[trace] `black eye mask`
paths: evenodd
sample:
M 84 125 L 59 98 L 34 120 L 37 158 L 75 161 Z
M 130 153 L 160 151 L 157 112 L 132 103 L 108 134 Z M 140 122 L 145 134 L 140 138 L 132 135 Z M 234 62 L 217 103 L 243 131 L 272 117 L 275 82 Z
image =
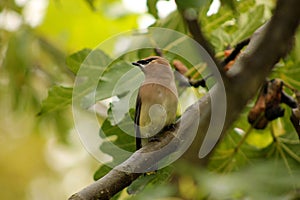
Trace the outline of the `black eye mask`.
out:
M 146 60 L 140 60 L 136 62 L 132 63 L 132 64 L 137 66 L 144 65 L 145 65 L 151 62 L 152 61 L 158 59 L 156 58 L 150 58 Z

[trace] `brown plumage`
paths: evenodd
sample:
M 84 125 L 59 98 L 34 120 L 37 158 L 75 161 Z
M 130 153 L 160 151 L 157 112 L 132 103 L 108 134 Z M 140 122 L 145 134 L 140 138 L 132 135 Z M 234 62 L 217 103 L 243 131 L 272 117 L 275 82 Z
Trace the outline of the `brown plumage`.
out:
M 142 147 L 142 145 L 146 143 L 148 139 L 154 136 L 158 133 L 166 126 L 171 125 L 175 121 L 178 101 L 178 97 L 174 79 L 174 75 L 171 69 L 169 62 L 165 59 L 161 57 L 157 56 L 152 56 L 147 58 L 140 60 L 132 64 L 139 66 L 145 74 L 145 79 L 141 86 L 140 86 L 136 103 L 135 121 L 136 139 L 136 148 L 138 149 Z

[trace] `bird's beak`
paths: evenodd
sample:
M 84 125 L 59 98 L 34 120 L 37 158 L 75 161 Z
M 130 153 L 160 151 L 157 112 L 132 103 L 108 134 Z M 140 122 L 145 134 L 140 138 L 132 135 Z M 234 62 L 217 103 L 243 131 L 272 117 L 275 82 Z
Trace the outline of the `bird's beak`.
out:
M 132 65 L 138 66 L 144 73 L 144 66 L 141 64 L 137 62 L 133 62 Z
M 132 62 L 133 65 L 141 67 L 139 63 L 135 62 Z

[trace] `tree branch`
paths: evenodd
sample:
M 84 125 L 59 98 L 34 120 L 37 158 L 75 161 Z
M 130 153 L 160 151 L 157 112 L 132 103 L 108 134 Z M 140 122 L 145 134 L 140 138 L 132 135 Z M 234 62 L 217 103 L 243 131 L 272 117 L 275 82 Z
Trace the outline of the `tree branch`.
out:
M 184 19 L 188 26 L 189 31 L 195 40 L 206 50 L 211 57 L 212 58 L 215 60 L 215 54 L 212 46 L 206 39 L 202 32 L 200 24 L 198 20 L 198 16 L 197 12 L 192 9 L 186 9 L 188 10 L 184 10 L 182 14 Z
M 216 59 L 215 54 L 213 47 L 210 43 L 205 37 L 202 31 L 199 20 L 198 19 L 198 14 L 196 10 L 192 8 L 188 9 L 186 9 L 181 11 L 181 14 L 188 27 L 188 29 L 194 40 L 198 42 L 207 52 L 213 60 L 217 66 L 219 70 L 219 71 L 223 77 L 223 78 L 227 78 L 224 75 L 224 71 L 220 64 L 219 65 L 219 61 Z
M 250 43 L 247 48 L 234 64 L 228 73 L 231 82 L 226 82 L 227 100 L 228 104 L 225 125 L 221 134 L 221 138 L 224 137 L 225 133 L 236 119 L 250 99 L 253 98 L 256 92 L 267 76 L 271 71 L 276 62 L 286 54 L 290 48 L 291 41 L 299 24 L 300 14 L 298 10 L 300 6 L 300 0 L 279 0 L 272 20 L 257 31 L 253 36 Z M 189 161 L 203 165 L 207 164 L 212 152 L 203 159 L 199 159 L 198 154 L 210 121 L 211 110 L 210 105 L 210 96 L 217 96 L 219 91 L 219 87 L 213 87 L 206 96 L 188 108 L 183 114 L 180 121 L 176 125 L 175 130 L 165 132 L 161 137 L 159 142 L 152 142 L 133 154 L 130 158 L 120 165 L 116 167 L 103 177 L 84 189 L 70 197 L 70 200 L 85 200 L 108 199 L 121 190 L 131 184 L 141 173 L 135 173 L 149 170 L 154 165 L 163 158 L 176 151 L 186 142 L 187 138 L 193 137 L 191 129 L 198 121 L 194 119 L 200 119 L 197 134 L 192 144 L 185 153 L 183 158 L 188 159 Z M 164 152 L 158 151 L 156 151 L 164 148 Z
M 152 141 L 134 153 L 133 153 L 131 157 L 121 164 L 113 169 L 103 177 L 79 192 L 71 196 L 68 200 L 87 200 L 108 199 L 129 185 L 144 172 L 153 171 L 153 167 L 161 160 L 167 156 L 177 152 L 181 147 L 186 146 L 187 138 L 192 138 L 195 131 L 194 129 L 198 127 L 197 118 L 205 116 L 209 110 L 207 106 L 210 100 L 209 95 L 206 96 L 190 107 L 185 111 L 181 118 L 181 120 L 176 123 L 173 130 L 169 130 L 161 134 L 158 141 Z M 199 109 L 201 109 L 201 113 L 199 113 Z
M 281 58 L 285 56 L 291 48 L 294 35 L 300 22 L 300 13 L 298 9 L 300 6 L 300 0 L 278 0 L 275 12 L 271 20 L 260 28 L 252 35 L 251 40 L 245 51 L 240 56 L 231 68 L 227 73 L 229 80 L 225 82 L 226 93 L 227 97 L 227 113 L 225 123 L 219 141 L 224 137 L 226 132 L 237 118 L 250 99 L 254 97 L 256 93 L 264 82 L 266 77 L 270 74 L 274 66 L 279 60 Z M 197 156 L 203 140 L 200 140 L 205 136 L 201 136 L 201 131 L 200 131 L 190 148 L 185 154 L 191 161 L 200 163 L 201 164 L 206 164 L 213 153 L 213 151 L 203 159 L 198 159 Z
M 235 60 L 238 55 L 241 51 L 243 47 L 249 44 L 250 40 L 250 38 L 248 38 L 244 40 L 243 41 L 238 43 L 235 47 L 234 49 L 228 57 L 223 60 L 220 64 L 220 65 L 222 68 L 226 66 L 229 62 Z

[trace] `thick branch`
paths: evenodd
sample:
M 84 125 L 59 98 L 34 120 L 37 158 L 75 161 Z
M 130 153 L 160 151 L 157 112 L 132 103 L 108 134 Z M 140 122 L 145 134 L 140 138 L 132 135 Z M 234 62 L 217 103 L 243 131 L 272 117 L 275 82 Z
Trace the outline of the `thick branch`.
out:
M 231 78 L 225 84 L 227 99 L 227 113 L 225 123 L 221 135 L 220 140 L 224 137 L 226 132 L 237 118 L 250 99 L 254 97 L 256 93 L 264 82 L 266 77 L 270 74 L 274 66 L 279 60 L 281 58 L 285 56 L 291 48 L 294 35 L 300 22 L 300 14 L 299 10 L 300 4 L 300 0 L 279 0 L 274 15 L 271 20 L 260 28 L 254 33 L 248 46 L 244 52 L 240 56 L 227 74 Z M 197 135 L 197 137 L 192 145 L 185 155 L 189 158 L 190 161 L 197 162 L 201 164 L 206 164 L 213 152 L 212 150 L 209 155 L 200 160 L 198 157 L 199 148 L 202 144 L 203 132 L 200 130 Z
M 188 142 L 191 141 L 198 127 L 198 121 L 194 119 L 205 117 L 209 110 L 209 101 L 210 103 L 209 95 L 207 95 L 195 104 L 189 107 L 182 116 L 180 121 L 176 123 L 173 130 L 169 130 L 163 133 L 159 141 L 154 141 L 149 143 L 134 153 L 131 157 L 121 164 L 113 169 L 102 178 L 70 197 L 69 200 L 87 200 L 108 199 L 129 185 L 144 172 L 153 171 L 153 167 L 161 160 L 167 156 L 182 150 L 181 148 L 189 146 Z M 190 141 L 186 139 L 190 137 Z M 201 108 L 201 114 L 199 111 Z
M 238 59 L 235 64 L 229 72 L 229 76 L 231 76 L 231 80 L 227 86 L 228 102 L 230 102 L 228 109 L 234 113 L 234 117 L 230 116 L 231 120 L 227 120 L 229 125 L 237 118 L 238 114 L 244 107 L 249 100 L 254 97 L 260 86 L 264 83 L 265 79 L 271 72 L 274 66 L 279 60 L 281 58 L 285 56 L 291 48 L 294 35 L 300 22 L 300 15 L 299 10 L 300 4 L 300 0 L 279 0 L 273 17 L 269 22 L 255 32 L 247 48 Z
M 226 82 L 227 98 L 227 114 L 225 124 L 221 136 L 223 137 L 228 129 L 232 124 L 247 103 L 255 94 L 264 80 L 271 71 L 276 62 L 288 52 L 292 38 L 299 24 L 300 14 L 298 10 L 300 6 L 300 0 L 279 0 L 275 13 L 271 21 L 256 32 L 246 50 L 238 59 L 228 74 L 231 78 L 230 82 Z M 178 150 L 189 138 L 193 138 L 191 128 L 197 123 L 198 129 L 197 135 L 192 144 L 183 157 L 194 163 L 206 164 L 210 156 L 208 156 L 201 160 L 198 157 L 199 148 L 203 141 L 207 127 L 210 121 L 210 96 L 206 95 L 205 97 L 187 109 L 178 123 L 174 131 L 168 131 L 162 135 L 160 142 L 152 142 L 133 154 L 130 158 L 120 165 L 115 168 L 105 176 L 79 192 L 70 197 L 70 200 L 83 200 L 108 199 L 127 186 L 138 177 L 143 170 L 147 170 L 161 159 Z M 209 91 L 211 96 L 218 96 L 218 86 Z M 198 126 L 197 119 L 201 119 Z M 155 151 L 164 148 L 164 151 Z M 199 107 L 202 112 L 199 113 Z

